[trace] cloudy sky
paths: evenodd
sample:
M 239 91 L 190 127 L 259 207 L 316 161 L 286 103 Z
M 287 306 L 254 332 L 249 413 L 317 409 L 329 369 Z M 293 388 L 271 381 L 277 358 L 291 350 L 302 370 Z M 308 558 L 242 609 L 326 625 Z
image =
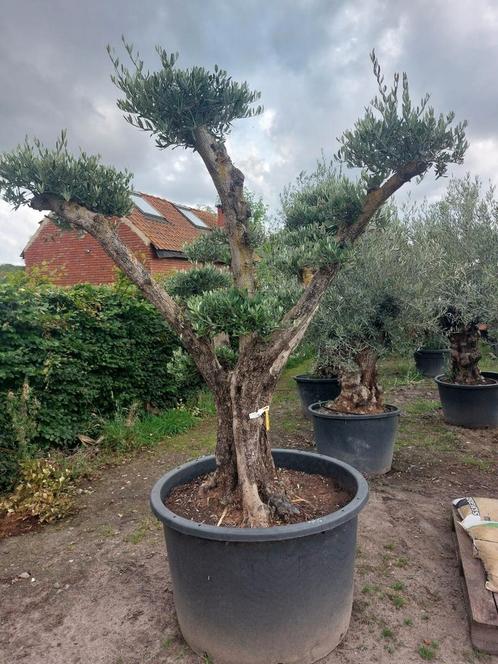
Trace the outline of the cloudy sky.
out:
M 437 111 L 455 110 L 458 119 L 468 119 L 471 145 L 464 167 L 453 170 L 456 175 L 468 170 L 498 183 L 498 91 L 496 68 L 498 57 L 498 3 L 491 0 L 415 0 L 404 2 L 390 0 L 97 0 L 1 0 L 0 49 L 0 151 L 11 149 L 29 133 L 52 145 L 61 128 L 67 128 L 72 147 L 100 153 L 105 161 L 133 171 L 135 188 L 185 204 L 214 204 L 215 192 L 197 156 L 178 150 L 159 151 L 147 135 L 127 125 L 115 105 L 117 92 L 110 80 L 111 65 L 106 52 L 106 43 L 119 47 L 122 33 L 133 42 L 150 68 L 156 67 L 155 44 L 180 53 L 180 64 L 219 65 L 261 91 L 265 112 L 261 117 L 237 122 L 228 143 L 234 161 L 246 173 L 247 185 L 277 209 L 281 189 L 301 171 L 312 168 L 322 149 L 328 156 L 337 150 L 336 137 L 349 127 L 376 91 L 369 60 L 370 49 L 375 48 L 387 76 L 398 70 L 408 72 L 413 94 L 418 97 L 428 90 Z M 36 226 L 40 215 L 27 209 L 14 212 L 0 200 L 0 262 L 22 263 L 20 252 Z M 421 186 L 411 185 L 412 198 L 438 198 L 445 183 L 427 178 Z

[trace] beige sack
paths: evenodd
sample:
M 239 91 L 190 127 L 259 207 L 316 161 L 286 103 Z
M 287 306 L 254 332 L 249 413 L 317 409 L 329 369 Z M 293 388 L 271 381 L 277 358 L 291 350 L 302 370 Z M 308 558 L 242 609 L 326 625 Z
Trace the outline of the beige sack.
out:
M 462 519 L 460 524 L 473 540 L 475 556 L 481 559 L 487 575 L 486 587 L 489 591 L 498 592 L 498 499 L 467 497 L 452 501 Z

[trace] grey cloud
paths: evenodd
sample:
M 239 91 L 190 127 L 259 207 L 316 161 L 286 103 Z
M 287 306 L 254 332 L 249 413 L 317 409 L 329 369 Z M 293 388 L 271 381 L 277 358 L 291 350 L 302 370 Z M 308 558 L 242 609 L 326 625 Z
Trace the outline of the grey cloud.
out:
M 172 51 L 180 51 L 182 64 L 220 65 L 262 92 L 262 101 L 273 117 L 266 127 L 258 118 L 237 123 L 230 143 L 235 161 L 245 168 L 249 187 L 263 194 L 276 209 L 280 190 L 302 170 L 312 168 L 322 149 L 330 156 L 337 149 L 336 137 L 351 125 L 376 91 L 367 54 L 375 46 L 388 76 L 396 70 L 407 70 L 415 96 L 430 90 L 437 110 L 454 110 L 459 118 L 469 119 L 469 138 L 487 149 L 483 159 L 478 150 L 471 151 L 465 168 L 492 178 L 498 167 L 498 129 L 495 121 L 498 99 L 494 64 L 498 57 L 498 9 L 493 2 L 484 0 L 479 3 L 423 0 L 403 4 L 394 0 L 272 0 L 186 0 L 86 0 L 19 0 L 3 3 L 0 30 L 0 150 L 11 149 L 29 133 L 51 144 L 62 127 L 68 128 L 71 145 L 102 154 L 104 160 L 134 172 L 136 188 L 187 203 L 213 203 L 216 194 L 196 154 L 157 150 L 149 137 L 126 124 L 115 105 L 117 92 L 110 80 L 111 64 L 105 51 L 107 42 L 119 47 L 123 32 L 139 49 L 148 67 L 156 67 L 154 47 L 157 43 Z M 14 260 L 27 239 L 29 222 L 16 223 L 12 214 L 10 230 L 4 213 L 1 219 L 3 236 L 10 233 L 9 260 Z M 412 197 L 437 196 L 445 184 L 428 178 L 421 187 L 411 187 Z

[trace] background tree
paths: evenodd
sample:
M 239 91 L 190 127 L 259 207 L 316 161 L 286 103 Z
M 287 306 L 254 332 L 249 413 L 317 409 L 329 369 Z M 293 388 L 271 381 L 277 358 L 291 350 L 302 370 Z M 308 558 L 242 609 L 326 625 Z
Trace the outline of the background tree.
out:
M 156 307 L 178 335 L 214 395 L 218 416 L 216 455 L 217 469 L 204 490 L 217 484 L 229 502 L 239 486 L 247 526 L 268 526 L 271 509 L 284 515 L 293 509 L 276 474 L 263 418 L 250 418 L 250 414 L 270 404 L 275 385 L 288 357 L 298 345 L 350 247 L 384 203 L 407 182 L 434 167 L 437 175 L 443 175 L 449 162 L 461 163 L 466 147 L 463 124 L 453 125 L 453 114 L 436 117 L 425 97 L 417 108 L 411 105 L 406 75 L 400 92 L 398 74 L 389 90 L 384 83 L 375 55 L 371 55 L 380 92 L 355 126 L 340 139 L 339 158 L 349 166 L 362 168 L 365 176 L 353 188 L 363 200 L 355 216 L 343 219 L 335 215 L 331 223 L 314 224 L 306 232 L 289 235 L 286 255 L 291 264 L 298 265 L 298 254 L 309 259 L 306 283 L 288 308 L 258 280 L 258 258 L 248 228 L 251 211 L 244 194 L 244 175 L 231 161 L 224 142 L 234 120 L 257 114 L 259 94 L 250 90 L 246 83 L 237 83 L 223 70 L 208 71 L 200 67 L 178 69 L 176 56 L 159 49 L 160 68 L 150 73 L 131 46 L 125 46 L 131 63 L 129 70 L 111 53 L 115 71 L 113 80 L 124 96 L 117 102 L 130 123 L 153 136 L 159 148 L 182 147 L 198 152 L 214 183 L 224 211 L 233 282 L 229 288 L 209 290 L 195 300 L 175 298 L 160 285 L 118 237 L 117 228 L 131 207 L 129 175 L 103 166 L 96 157 L 70 155 L 63 137 L 52 151 L 28 142 L 0 158 L 0 185 L 3 197 L 16 206 L 27 204 L 38 210 L 51 210 L 61 222 L 89 233 Z M 228 336 L 236 354 L 229 366 L 219 359 L 213 338 L 222 332 Z M 344 199 L 351 185 L 345 178 L 337 182 L 334 195 Z M 324 204 L 337 211 L 332 197 Z M 282 235 L 275 240 L 284 247 Z
M 369 229 L 355 247 L 350 261 L 343 268 L 332 286 L 327 292 L 310 329 L 309 337 L 317 349 L 317 364 L 332 363 L 341 380 L 341 395 L 327 406 L 339 412 L 375 413 L 384 411 L 383 393 L 378 381 L 377 364 L 379 359 L 387 353 L 394 351 L 401 352 L 407 348 L 412 348 L 417 331 L 429 328 L 433 321 L 426 318 L 429 312 L 424 302 L 420 302 L 412 297 L 412 270 L 408 228 L 396 217 L 395 210 L 391 208 L 391 214 L 381 227 Z
M 479 347 L 479 323 L 492 323 L 498 319 L 498 204 L 493 187 L 484 190 L 480 180 L 467 175 L 464 179 L 451 179 L 443 200 L 430 205 L 424 205 L 414 212 L 411 222 L 412 229 L 411 248 L 413 255 L 414 277 L 423 295 L 437 313 L 440 329 L 449 339 L 451 360 L 449 377 L 452 382 L 464 384 L 476 384 L 482 381 L 478 365 L 481 355 Z

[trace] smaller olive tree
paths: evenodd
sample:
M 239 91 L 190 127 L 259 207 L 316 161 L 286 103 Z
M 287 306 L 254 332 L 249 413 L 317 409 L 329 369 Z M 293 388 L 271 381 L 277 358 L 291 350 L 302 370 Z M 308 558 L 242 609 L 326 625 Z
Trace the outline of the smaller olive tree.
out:
M 415 211 L 411 220 L 411 246 L 413 271 L 412 281 L 419 284 L 419 298 L 425 299 L 437 314 L 439 328 L 449 339 L 451 360 L 449 378 L 453 382 L 463 384 L 477 384 L 483 381 L 478 366 L 481 357 L 479 323 L 493 324 L 498 318 L 498 204 L 493 187 L 484 190 L 481 180 L 468 175 L 461 179 L 452 179 L 442 200 L 433 204 L 426 204 Z
M 401 351 L 412 347 L 414 338 L 420 330 L 429 328 L 433 323 L 427 319 L 428 309 L 412 298 L 411 281 L 411 257 L 409 249 L 409 236 L 407 228 L 397 217 L 395 209 L 391 207 L 389 216 L 385 214 L 382 225 L 367 232 L 355 247 L 351 260 L 339 274 L 333 288 L 328 290 L 310 329 L 310 338 L 317 350 L 317 365 L 327 364 L 339 373 L 341 381 L 341 395 L 327 406 L 338 412 L 375 413 L 384 411 L 383 391 L 378 381 L 378 360 L 388 352 Z

